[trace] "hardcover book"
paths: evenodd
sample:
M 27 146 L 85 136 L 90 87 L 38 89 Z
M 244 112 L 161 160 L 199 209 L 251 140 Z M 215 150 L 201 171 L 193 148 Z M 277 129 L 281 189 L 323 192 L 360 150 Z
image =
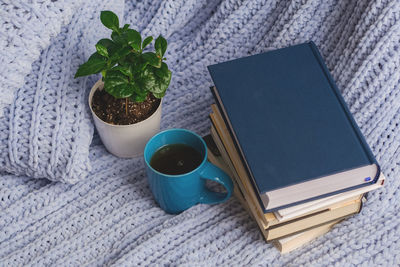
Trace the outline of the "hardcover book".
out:
M 211 135 L 221 156 L 216 156 L 212 151 L 217 149 L 209 149 L 208 157 L 211 162 L 225 171 L 232 177 L 235 187 L 234 193 L 236 197 L 247 210 L 254 219 L 258 225 L 262 234 L 267 242 L 289 235 L 310 229 L 331 221 L 347 217 L 360 211 L 361 207 L 361 202 L 362 194 L 336 203 L 333 205 L 306 212 L 289 220 L 284 220 L 280 221 L 271 213 L 263 214 L 258 212 L 257 208 L 249 194 L 248 190 L 243 186 L 243 182 L 238 176 L 216 131 L 213 126 L 211 129 Z
M 301 233 L 292 235 L 285 238 L 279 239 L 273 242 L 273 243 L 278 250 L 283 254 L 290 252 L 319 237 L 323 235 L 329 231 L 334 225 L 340 221 L 341 220 L 339 220 L 329 223 L 323 225 Z
M 314 43 L 309 42 L 302 44 L 210 66 L 208 68 L 215 85 L 212 90 L 222 117 L 234 142 L 233 142 L 261 206 L 265 213 L 377 183 L 380 173 L 380 169 L 370 149 L 353 118 L 321 57 Z
M 213 157 L 213 163 L 217 161 L 219 167 L 229 174 L 239 187 L 243 197 L 254 213 L 258 214 L 261 226 L 265 229 L 269 227 L 294 218 L 303 216 L 308 213 L 312 213 L 348 199 L 358 196 L 383 186 L 385 179 L 382 172 L 377 183 L 331 196 L 307 202 L 287 208 L 274 211 L 270 213 L 264 213 L 260 206 L 255 192 L 245 171 L 244 167 L 234 146 L 233 142 L 217 108 L 215 104 L 211 106 L 213 111 L 210 115 L 212 126 L 210 130 L 212 139 L 206 138 L 207 145 L 210 149 L 209 157 Z M 213 156 L 216 152 L 219 156 Z

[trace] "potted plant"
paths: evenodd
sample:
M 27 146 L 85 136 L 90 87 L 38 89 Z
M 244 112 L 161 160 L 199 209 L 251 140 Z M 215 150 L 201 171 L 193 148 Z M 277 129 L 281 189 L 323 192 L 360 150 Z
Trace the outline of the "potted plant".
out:
M 144 50 L 153 40 L 153 36 L 146 37 L 143 41 L 139 32 L 129 28 L 129 23 L 120 28 L 119 21 L 117 15 L 110 11 L 102 11 L 100 17 L 102 24 L 112 30 L 111 39 L 100 39 L 96 45 L 96 52 L 90 56 L 87 62 L 79 66 L 74 78 L 102 72 L 102 77 L 92 88 L 89 95 L 89 104 L 97 130 L 105 147 L 113 154 L 120 157 L 134 157 L 142 154 L 146 142 L 160 129 L 161 109 L 162 99 L 171 80 L 171 72 L 163 58 L 167 48 L 167 42 L 161 35 L 156 39 L 154 44 L 155 52 Z

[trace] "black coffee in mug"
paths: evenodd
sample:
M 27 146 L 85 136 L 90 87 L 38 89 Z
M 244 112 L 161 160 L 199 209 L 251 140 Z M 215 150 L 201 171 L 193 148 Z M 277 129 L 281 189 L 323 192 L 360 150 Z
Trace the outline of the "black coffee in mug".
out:
M 149 186 L 157 202 L 166 212 L 175 214 L 183 211 L 199 203 L 206 204 L 212 204 L 221 203 L 227 200 L 231 195 L 234 189 L 233 184 L 229 176 L 216 166 L 207 161 L 207 146 L 203 139 L 195 133 L 185 129 L 169 129 L 158 133 L 149 140 L 146 145 L 144 151 L 144 157 Z M 206 185 L 207 180 L 213 181 L 219 183 L 225 187 L 227 194 L 223 194 L 210 190 Z
M 162 174 L 177 175 L 187 173 L 197 168 L 201 163 L 204 157 L 196 149 L 188 145 L 184 144 L 169 144 L 163 146 L 156 151 L 151 158 L 150 162 L 150 166 L 159 172 L 164 173 Z

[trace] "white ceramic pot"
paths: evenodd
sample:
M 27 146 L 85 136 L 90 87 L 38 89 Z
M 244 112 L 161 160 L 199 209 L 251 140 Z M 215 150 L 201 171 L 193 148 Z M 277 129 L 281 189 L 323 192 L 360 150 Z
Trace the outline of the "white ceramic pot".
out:
M 115 125 L 104 122 L 93 112 L 92 105 L 92 99 L 96 90 L 103 90 L 104 84 L 100 78 L 92 88 L 89 95 L 89 106 L 92 113 L 95 125 L 102 141 L 108 151 L 116 156 L 124 158 L 130 158 L 143 155 L 144 148 L 148 140 L 160 130 L 161 111 L 162 101 L 156 111 L 148 118 L 138 123 L 127 125 Z

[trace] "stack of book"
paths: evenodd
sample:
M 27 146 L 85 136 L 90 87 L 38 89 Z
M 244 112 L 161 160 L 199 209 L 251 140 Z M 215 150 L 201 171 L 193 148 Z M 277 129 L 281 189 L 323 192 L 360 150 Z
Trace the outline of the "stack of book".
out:
M 334 82 L 314 43 L 310 42 L 214 65 L 208 67 L 215 86 L 211 88 L 216 104 L 212 104 L 211 123 L 211 136 L 217 149 L 210 149 L 210 161 L 224 169 L 232 178 L 235 184 L 235 194 L 257 223 L 266 241 L 272 241 L 282 253 L 292 250 L 327 232 L 335 224 L 361 210 L 365 193 L 383 186 L 384 178 L 379 166 Z

